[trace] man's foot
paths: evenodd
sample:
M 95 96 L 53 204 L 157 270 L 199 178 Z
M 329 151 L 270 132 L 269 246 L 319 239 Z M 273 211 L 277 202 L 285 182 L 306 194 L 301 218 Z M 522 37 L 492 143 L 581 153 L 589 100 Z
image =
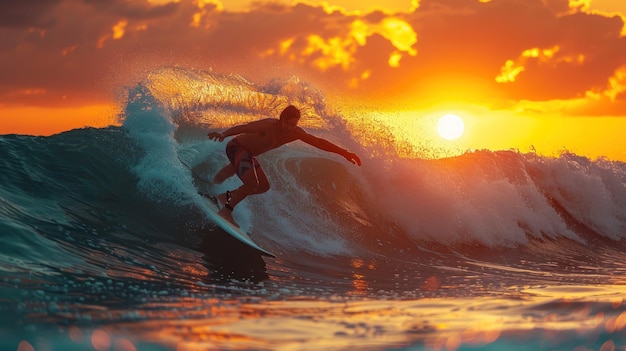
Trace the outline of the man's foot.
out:
M 225 191 L 227 192 L 218 195 L 217 198 L 221 206 L 223 206 L 229 203 L 231 196 L 232 198 L 233 192 L 229 191 Z
M 221 217 L 225 219 L 235 226 L 235 227 L 240 228 L 238 224 L 235 222 L 233 217 L 232 216 L 232 211 L 225 207 L 223 207 L 218 213 Z
M 222 193 L 224 194 L 219 194 L 217 197 L 218 200 L 220 205 L 223 207 L 227 202 L 227 197 L 226 193 Z

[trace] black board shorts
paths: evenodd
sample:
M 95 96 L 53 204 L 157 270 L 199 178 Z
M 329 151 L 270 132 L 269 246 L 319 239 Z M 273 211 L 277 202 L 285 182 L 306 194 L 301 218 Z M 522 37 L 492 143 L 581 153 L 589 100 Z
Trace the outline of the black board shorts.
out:
M 260 168 L 261 166 L 254 156 L 252 156 L 250 152 L 239 144 L 236 139 L 232 139 L 234 140 L 229 141 L 226 147 L 226 154 L 228 158 L 233 166 L 237 175 L 241 178 L 246 171 L 250 169 L 255 170 L 255 176 L 256 174 L 256 169 Z

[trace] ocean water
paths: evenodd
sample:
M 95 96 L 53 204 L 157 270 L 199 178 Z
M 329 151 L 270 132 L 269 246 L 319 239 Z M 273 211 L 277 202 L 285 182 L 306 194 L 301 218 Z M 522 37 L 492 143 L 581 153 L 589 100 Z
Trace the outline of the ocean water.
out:
M 299 79 L 278 80 L 259 87 L 238 76 L 168 67 L 151 73 L 129 91 L 120 127 L 78 129 L 47 137 L 19 135 L 0 135 L 0 236 L 0 350 L 612 350 L 626 349 L 626 163 L 604 159 L 592 160 L 572 154 L 549 157 L 512 151 L 477 151 L 439 160 L 400 155 L 382 134 L 370 135 L 327 106 L 322 92 Z M 259 157 L 272 185 L 270 192 L 246 199 L 235 211 L 235 218 L 258 244 L 276 254 L 276 259 L 262 257 L 226 234 L 209 221 L 200 193 L 213 193 L 240 186 L 234 177 L 218 187 L 207 182 L 225 163 L 224 144 L 208 141 L 206 131 L 276 114 L 289 102 L 301 107 L 306 116 L 301 123 L 308 130 L 358 153 L 364 162 L 361 168 L 297 141 Z

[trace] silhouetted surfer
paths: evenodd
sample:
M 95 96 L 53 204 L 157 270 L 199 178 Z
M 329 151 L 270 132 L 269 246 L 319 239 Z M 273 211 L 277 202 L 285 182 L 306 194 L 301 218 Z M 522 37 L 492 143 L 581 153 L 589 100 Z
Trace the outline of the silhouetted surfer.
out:
M 349 161 L 360 166 L 362 162 L 358 156 L 324 139 L 311 135 L 298 126 L 301 114 L 295 106 L 290 105 L 281 112 L 280 119 L 269 118 L 240 125 L 234 126 L 221 133 L 215 132 L 209 133 L 208 137 L 212 140 L 223 141 L 226 137 L 237 136 L 226 145 L 226 154 L 230 162 L 215 175 L 213 182 L 219 184 L 236 173 L 244 184 L 233 191 L 228 191 L 218 196 L 219 202 L 223 205 L 218 214 L 237 226 L 231 214 L 236 205 L 249 195 L 263 193 L 269 190 L 270 185 L 263 170 L 255 157 L 263 153 L 295 140 L 300 140 L 322 150 L 335 153 L 344 157 Z

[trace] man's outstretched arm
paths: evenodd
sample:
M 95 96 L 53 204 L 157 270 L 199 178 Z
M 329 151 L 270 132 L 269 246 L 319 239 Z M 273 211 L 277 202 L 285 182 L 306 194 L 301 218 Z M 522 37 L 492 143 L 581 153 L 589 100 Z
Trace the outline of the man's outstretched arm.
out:
M 360 166 L 361 162 L 360 158 L 354 153 L 348 151 L 344 149 L 325 139 L 319 138 L 310 134 L 303 132 L 299 139 L 317 148 L 325 151 L 332 152 L 338 154 L 342 156 L 352 163 Z

